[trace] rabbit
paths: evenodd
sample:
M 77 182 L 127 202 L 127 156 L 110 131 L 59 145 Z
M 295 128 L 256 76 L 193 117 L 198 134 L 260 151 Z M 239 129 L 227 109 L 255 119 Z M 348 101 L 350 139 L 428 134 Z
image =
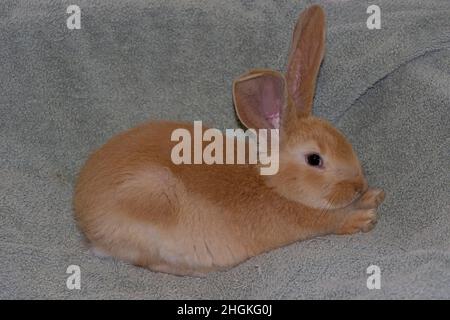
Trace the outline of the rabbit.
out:
M 103 256 L 111 256 L 154 271 L 178 275 L 201 276 L 213 271 L 228 269 L 258 254 L 302 240 L 330 234 L 344 235 L 370 231 L 377 223 L 377 208 L 384 199 L 384 191 L 377 188 L 369 188 L 358 159 L 351 145 L 342 134 L 328 122 L 311 115 L 316 81 L 325 50 L 325 13 L 320 6 L 314 5 L 305 9 L 300 15 L 294 30 L 286 73 L 263 69 L 252 70 L 233 82 L 233 101 L 238 118 L 246 128 L 279 130 L 279 171 L 273 175 L 260 175 L 257 164 L 239 164 L 235 165 L 213 164 L 175 165 L 170 158 L 175 142 L 170 140 L 174 129 L 183 128 L 192 133 L 193 124 L 165 121 L 151 121 L 117 135 L 90 156 L 80 173 L 75 187 L 74 208 L 76 220 L 94 251 Z

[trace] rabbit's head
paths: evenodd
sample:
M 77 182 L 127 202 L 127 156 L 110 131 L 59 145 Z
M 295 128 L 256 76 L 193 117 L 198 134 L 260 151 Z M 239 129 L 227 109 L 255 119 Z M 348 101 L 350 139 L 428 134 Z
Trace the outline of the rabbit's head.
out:
M 302 12 L 295 27 L 288 63 L 286 75 L 270 70 L 253 70 L 237 79 L 233 85 L 234 103 L 238 117 L 245 126 L 256 129 L 279 129 L 280 136 L 279 153 L 279 171 L 274 175 L 266 177 L 267 184 L 288 199 L 316 208 L 331 209 L 343 207 L 351 203 L 368 188 L 358 159 L 350 144 L 339 130 L 333 127 L 329 122 L 311 115 L 317 75 L 323 58 L 325 45 L 325 15 L 321 6 L 313 5 Z

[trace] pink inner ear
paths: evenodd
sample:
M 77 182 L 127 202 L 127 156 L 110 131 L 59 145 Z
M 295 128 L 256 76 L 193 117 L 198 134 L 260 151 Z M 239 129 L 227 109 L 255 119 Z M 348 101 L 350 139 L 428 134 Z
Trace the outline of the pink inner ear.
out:
M 273 128 L 279 128 L 280 122 L 280 114 L 278 111 L 277 113 L 268 115 L 266 116 L 266 120 L 270 123 Z
M 261 107 L 261 113 L 265 119 L 272 128 L 279 128 L 280 117 L 280 113 L 282 106 L 282 102 L 280 98 L 283 94 L 283 88 L 282 84 L 278 81 L 268 81 L 266 80 L 262 88 Z
M 265 128 L 268 129 L 279 128 L 280 124 L 280 119 L 285 102 L 285 84 L 283 76 L 275 71 L 262 71 L 250 73 L 241 77 L 241 81 L 235 81 L 233 90 L 235 106 L 238 116 L 242 123 L 248 128 L 261 129 Z

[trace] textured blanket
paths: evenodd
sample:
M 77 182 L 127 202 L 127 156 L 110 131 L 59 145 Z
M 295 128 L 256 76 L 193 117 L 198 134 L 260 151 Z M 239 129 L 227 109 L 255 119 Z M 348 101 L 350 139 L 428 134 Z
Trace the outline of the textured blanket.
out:
M 294 299 L 315 298 L 327 299 L 354 298 L 450 298 L 450 205 L 449 201 L 450 135 L 450 0 L 376 0 L 381 12 L 381 29 L 368 29 L 366 22 L 370 15 L 366 10 L 374 1 L 234 0 L 161 0 L 51 1 L 2 0 L 0 8 L 0 298 L 135 298 L 250 298 Z M 380 208 L 380 221 L 372 233 L 349 236 L 328 236 L 297 243 L 256 257 L 229 271 L 212 273 L 203 278 L 180 277 L 153 272 L 111 259 L 101 259 L 91 254 L 75 224 L 72 212 L 72 194 L 77 173 L 89 154 L 114 134 L 150 119 L 197 120 L 218 128 L 234 128 L 238 126 L 231 99 L 231 80 L 249 69 L 257 67 L 284 70 L 293 27 L 299 12 L 311 3 L 321 3 L 327 14 L 328 24 L 326 56 L 320 72 L 315 101 L 315 114 L 329 119 L 349 137 L 361 159 L 371 185 L 385 188 L 387 198 Z M 67 287 L 69 265 L 80 266 L 82 288 L 71 290 Z M 81 29 L 69 29 L 67 7 L 75 3 L 81 10 Z M 381 289 L 369 289 L 367 268 L 373 264 L 380 268 Z

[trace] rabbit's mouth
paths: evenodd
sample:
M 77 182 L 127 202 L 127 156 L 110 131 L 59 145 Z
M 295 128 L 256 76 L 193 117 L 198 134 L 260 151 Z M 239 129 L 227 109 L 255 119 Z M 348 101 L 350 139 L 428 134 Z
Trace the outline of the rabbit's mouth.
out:
M 329 209 L 338 209 L 343 208 L 348 206 L 358 199 L 364 192 L 367 188 L 367 184 L 363 179 L 358 181 L 345 181 L 337 183 L 334 187 L 328 194 L 326 198 L 328 205 Z

